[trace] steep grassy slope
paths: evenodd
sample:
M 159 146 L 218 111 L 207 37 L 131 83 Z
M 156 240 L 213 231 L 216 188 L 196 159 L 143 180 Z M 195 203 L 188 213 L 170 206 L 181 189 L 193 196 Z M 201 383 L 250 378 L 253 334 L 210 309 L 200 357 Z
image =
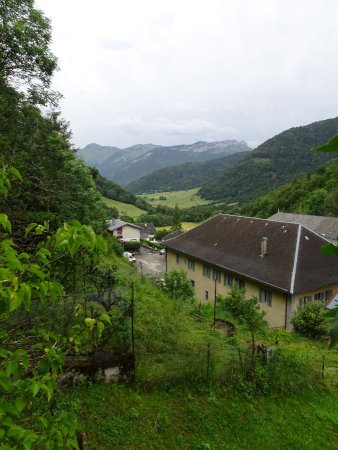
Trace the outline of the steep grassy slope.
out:
M 287 130 L 263 143 L 248 156 L 233 168 L 228 170 L 216 179 L 201 188 L 200 193 L 204 198 L 218 200 L 225 202 L 240 201 L 246 201 L 273 190 L 277 187 L 298 177 L 313 172 L 330 159 L 335 157 L 334 153 L 328 154 L 312 152 L 311 148 L 324 143 L 338 132 L 338 117 Z
M 187 190 L 193 188 L 198 187 L 207 182 L 214 179 L 226 169 L 232 167 L 250 153 L 245 151 L 225 156 L 222 158 L 212 160 L 207 162 L 195 163 L 190 162 L 160 169 L 149 174 L 127 185 L 127 189 L 131 192 L 135 193 L 173 191 Z

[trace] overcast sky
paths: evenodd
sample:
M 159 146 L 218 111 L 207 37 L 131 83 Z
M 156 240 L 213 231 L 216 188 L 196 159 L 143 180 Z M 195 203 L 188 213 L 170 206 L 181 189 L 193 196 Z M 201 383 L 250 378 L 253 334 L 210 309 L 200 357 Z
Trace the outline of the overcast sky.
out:
M 122 147 L 149 142 L 165 145 L 229 139 L 246 140 L 252 147 L 285 129 L 338 115 L 338 0 L 72 0 L 36 0 L 35 4 L 51 19 L 53 30 L 52 50 L 59 59 L 60 71 L 54 76 L 54 87 L 65 96 L 61 103 L 63 117 L 70 122 L 75 146 L 82 147 L 91 142 Z

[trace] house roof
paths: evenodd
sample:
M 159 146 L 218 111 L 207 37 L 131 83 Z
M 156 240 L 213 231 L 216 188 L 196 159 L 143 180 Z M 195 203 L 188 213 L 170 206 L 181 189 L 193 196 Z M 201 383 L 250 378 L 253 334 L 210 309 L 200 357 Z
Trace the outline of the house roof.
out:
M 167 248 L 174 250 L 242 276 L 247 277 L 289 293 L 303 292 L 338 282 L 338 258 L 321 254 L 321 245 L 326 244 L 327 241 L 312 231 L 299 224 L 291 223 L 283 223 L 271 220 L 219 214 L 195 228 L 165 242 Z M 267 238 L 267 253 L 261 257 L 261 242 L 263 238 Z
M 285 213 L 279 212 L 268 218 L 270 220 L 274 220 L 282 222 L 297 223 L 301 224 L 306 227 L 318 234 L 331 241 L 336 243 L 336 237 L 338 234 L 338 218 L 334 217 L 329 217 L 310 215 L 301 214 Z
M 147 223 L 137 223 L 136 225 L 141 228 L 141 233 L 150 234 L 156 234 L 156 229 L 153 223 L 151 222 Z
M 127 225 L 135 228 L 140 229 L 140 227 L 134 224 L 130 223 L 128 223 L 119 219 L 113 219 L 111 220 L 107 220 L 106 222 L 108 231 L 113 231 L 118 228 L 120 228 Z

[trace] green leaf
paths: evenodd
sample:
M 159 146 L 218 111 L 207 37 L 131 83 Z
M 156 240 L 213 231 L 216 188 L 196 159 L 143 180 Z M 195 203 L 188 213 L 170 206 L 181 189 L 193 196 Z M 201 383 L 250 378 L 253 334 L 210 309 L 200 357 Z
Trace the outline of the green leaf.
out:
M 9 220 L 7 215 L 5 214 L 0 214 L 0 224 L 3 228 L 9 232 L 11 232 L 11 222 Z
M 9 301 L 8 312 L 12 312 L 19 308 L 21 305 L 24 299 L 24 293 L 19 291 L 13 291 L 11 294 Z
M 99 321 L 97 323 L 97 327 L 98 337 L 101 337 L 103 331 L 105 327 L 104 323 Z
M 7 377 L 11 377 L 12 375 L 17 376 L 21 375 L 20 374 L 19 367 L 17 362 L 13 360 L 9 360 L 6 369 L 6 375 Z
M 22 182 L 22 177 L 19 171 L 14 167 L 10 167 L 8 170 L 8 172 L 12 175 L 17 179 L 21 180 Z
M 109 315 L 105 313 L 103 313 L 102 315 L 101 313 L 100 319 L 107 323 L 111 325 L 111 320 Z
M 7 358 L 9 356 L 10 352 L 4 349 L 0 348 L 0 357 L 5 358 Z
M 26 406 L 27 404 L 27 400 L 23 397 L 17 397 L 15 401 L 15 405 L 18 411 L 21 413 Z
M 317 147 L 313 149 L 314 151 L 325 152 L 338 152 L 338 134 L 335 136 L 329 141 L 325 144 Z
M 37 223 L 30 223 L 26 228 L 25 232 L 25 236 L 27 236 L 37 225 Z
M 31 390 L 34 398 L 37 395 L 40 389 L 40 383 L 36 382 L 33 378 L 31 385 Z
M 84 321 L 85 325 L 91 330 L 89 331 L 92 331 L 95 325 L 96 321 L 95 319 L 89 318 L 85 318 Z

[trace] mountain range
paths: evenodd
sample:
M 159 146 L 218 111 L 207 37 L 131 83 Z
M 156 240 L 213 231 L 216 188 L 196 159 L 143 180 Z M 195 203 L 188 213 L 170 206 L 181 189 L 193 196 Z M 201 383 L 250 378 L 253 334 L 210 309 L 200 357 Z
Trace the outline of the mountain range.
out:
M 162 168 L 174 165 L 191 162 L 203 162 L 240 152 L 251 150 L 244 141 L 226 140 L 227 141 L 207 142 L 200 141 L 189 145 L 179 145 L 167 147 L 150 144 L 141 144 L 123 149 L 115 147 L 103 146 L 93 143 L 88 145 L 77 152 L 78 156 L 83 159 L 85 163 L 98 169 L 101 175 L 124 186 L 131 182 L 140 178 L 145 175 Z

